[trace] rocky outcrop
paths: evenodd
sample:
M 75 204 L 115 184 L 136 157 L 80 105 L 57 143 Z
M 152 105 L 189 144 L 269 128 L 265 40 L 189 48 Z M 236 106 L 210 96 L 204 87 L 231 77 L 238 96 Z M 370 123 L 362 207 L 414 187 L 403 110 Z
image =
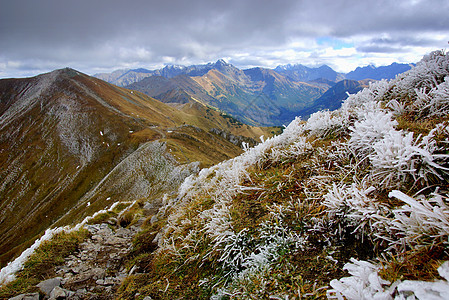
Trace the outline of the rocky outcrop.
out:
M 89 299 L 110 299 L 114 298 L 114 294 L 119 285 L 128 274 L 125 268 L 122 264 L 124 257 L 130 252 L 132 244 L 131 240 L 140 228 L 135 225 L 128 228 L 117 227 L 115 220 L 110 220 L 109 223 L 105 223 L 86 226 L 87 230 L 91 233 L 91 237 L 81 244 L 80 251 L 67 257 L 64 265 L 57 267 L 56 273 L 62 277 L 62 287 L 67 290 L 75 292 L 70 298 Z
M 140 226 L 144 219 L 142 219 L 134 225 L 125 228 L 118 226 L 119 222 L 115 219 L 111 219 L 104 223 L 84 226 L 89 231 L 90 235 L 80 246 L 79 250 L 66 258 L 64 264 L 58 266 L 55 270 L 58 277 L 53 278 L 40 282 L 37 286 L 44 299 L 114 299 L 115 292 L 121 283 L 132 270 L 128 273 L 123 263 L 127 254 L 131 251 L 132 245 L 132 239 L 136 233 L 140 230 Z M 21 299 L 40 299 L 38 292 L 33 294 L 23 294 L 10 299 L 16 300 Z

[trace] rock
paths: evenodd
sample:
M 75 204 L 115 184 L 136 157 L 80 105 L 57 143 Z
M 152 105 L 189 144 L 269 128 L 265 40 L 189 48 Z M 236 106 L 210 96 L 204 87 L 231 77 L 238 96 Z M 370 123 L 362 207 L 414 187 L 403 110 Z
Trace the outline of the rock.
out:
M 61 284 L 62 277 L 57 277 L 55 278 L 53 278 L 40 282 L 37 286 L 40 290 L 43 293 L 48 296 L 49 296 L 51 292 L 55 287 L 59 287 Z
M 78 294 L 83 295 L 87 293 L 87 289 L 85 288 L 80 289 L 76 290 L 76 294 Z
M 135 264 L 130 270 L 128 275 L 131 275 L 136 271 L 137 267 Z
M 158 219 L 157 215 L 153 215 L 150 220 L 151 224 L 153 224 L 157 222 L 158 222 L 159 219 Z
M 153 299 L 149 296 L 145 296 L 147 297 L 143 298 L 143 300 L 151 300 Z
M 128 229 L 124 228 L 120 228 L 116 230 L 115 234 L 117 237 L 128 238 L 131 236 L 131 231 Z
M 109 285 L 107 286 L 111 285 L 114 285 L 115 281 L 113 277 L 107 277 L 106 279 L 105 277 L 104 284 L 105 285 Z
M 50 295 L 50 299 L 65 299 L 67 296 L 65 290 L 60 287 L 56 286 L 51 292 Z
M 107 245 L 116 246 L 120 244 L 126 244 L 127 242 L 127 240 L 122 238 L 112 236 L 105 240 L 105 244 Z
M 143 207 L 144 210 L 149 210 L 154 209 L 154 203 L 152 202 L 147 202 Z
M 50 294 L 50 300 L 64 299 L 73 297 L 75 294 L 75 292 L 70 291 L 66 289 L 64 289 L 60 287 L 55 287 Z
M 125 274 L 121 274 L 117 275 L 116 279 L 115 277 L 116 282 L 120 284 L 121 283 L 127 278 L 127 275 Z
M 69 267 L 65 266 L 60 266 L 62 267 L 58 267 L 56 270 L 57 275 L 58 274 L 63 273 L 63 274 L 68 273 L 72 270 Z
M 92 240 L 96 241 L 101 243 L 101 241 L 102 243 L 104 239 L 103 235 L 97 234 L 92 236 Z
M 100 224 L 94 224 L 92 225 L 85 225 L 84 227 L 92 234 L 94 234 L 100 230 Z
M 8 299 L 11 300 L 39 300 L 39 293 L 29 293 L 27 294 L 22 294 Z

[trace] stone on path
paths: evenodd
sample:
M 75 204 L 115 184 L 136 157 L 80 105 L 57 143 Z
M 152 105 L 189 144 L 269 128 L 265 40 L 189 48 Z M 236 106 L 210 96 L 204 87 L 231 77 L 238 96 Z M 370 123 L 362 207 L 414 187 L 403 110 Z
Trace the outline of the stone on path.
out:
M 59 287 L 61 284 L 62 277 L 55 277 L 41 282 L 38 284 L 37 285 L 41 292 L 48 296 L 49 296 L 51 292 L 55 287 Z
M 27 294 L 22 294 L 8 299 L 11 300 L 39 300 L 39 293 L 29 293 Z

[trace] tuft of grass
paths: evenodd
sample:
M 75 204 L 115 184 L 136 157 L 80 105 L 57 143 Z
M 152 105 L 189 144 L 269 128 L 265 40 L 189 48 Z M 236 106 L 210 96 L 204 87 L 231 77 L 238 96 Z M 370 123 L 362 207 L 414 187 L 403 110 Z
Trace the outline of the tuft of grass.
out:
M 111 218 L 116 217 L 117 217 L 117 213 L 116 213 L 112 211 L 110 211 L 103 213 L 99 214 L 93 218 L 88 221 L 87 224 L 91 225 L 96 224 L 100 224 L 105 222 Z
M 397 280 L 418 280 L 431 281 L 436 279 L 440 279 L 439 274 L 437 270 L 444 261 L 449 259 L 449 257 L 444 246 L 440 245 L 431 245 L 433 246 L 424 247 L 418 251 L 413 250 L 403 253 L 392 255 L 386 260 L 381 261 L 382 267 L 379 272 L 379 274 L 382 278 L 394 283 Z
M 120 213 L 118 216 L 118 222 L 121 227 L 126 227 L 135 224 L 139 218 L 143 216 L 143 211 L 144 201 L 143 199 L 138 201 L 128 208 Z
M 89 232 L 85 229 L 80 229 L 80 230 L 67 233 L 68 232 L 62 232 L 56 235 L 50 240 L 44 241 L 35 251 L 24 264 L 23 269 L 16 274 L 16 279 L 8 284 L 0 288 L 0 299 L 12 297 L 19 294 L 38 291 L 35 285 L 41 281 L 54 277 L 56 275 L 54 268 L 64 262 L 64 258 L 70 255 L 78 249 L 81 242 L 88 236 Z

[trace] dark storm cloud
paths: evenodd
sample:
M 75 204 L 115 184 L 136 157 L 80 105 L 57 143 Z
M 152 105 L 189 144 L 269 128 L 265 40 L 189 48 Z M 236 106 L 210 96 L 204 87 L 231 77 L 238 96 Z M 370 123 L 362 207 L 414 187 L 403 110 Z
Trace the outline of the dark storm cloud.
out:
M 0 77 L 4 77 L 18 70 L 47 70 L 68 65 L 89 73 L 99 70 L 135 66 L 149 67 L 169 63 L 202 63 L 223 57 L 236 62 L 256 64 L 283 62 L 289 59 L 282 51 L 292 50 L 299 52 L 317 53 L 315 39 L 325 36 L 343 40 L 350 43 L 363 54 L 376 53 L 394 53 L 407 47 L 443 47 L 442 40 L 447 39 L 449 19 L 449 2 L 445 0 L 421 1 L 329 1 L 321 0 L 309 1 L 287 0 L 270 1 L 244 0 L 209 1 L 203 0 L 128 1 L 106 0 L 73 1 L 53 0 L 0 0 Z

